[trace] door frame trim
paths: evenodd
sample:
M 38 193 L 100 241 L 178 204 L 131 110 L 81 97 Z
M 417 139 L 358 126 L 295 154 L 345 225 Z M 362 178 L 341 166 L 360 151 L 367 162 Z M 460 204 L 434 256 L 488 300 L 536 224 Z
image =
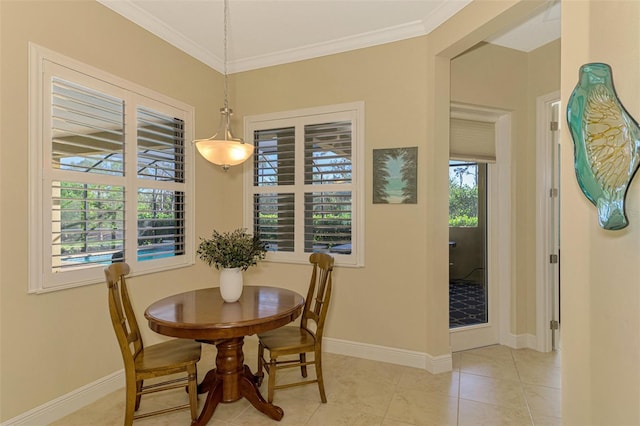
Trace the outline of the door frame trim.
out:
M 495 123 L 496 135 L 496 163 L 492 167 L 488 189 L 488 207 L 495 212 L 488 218 L 488 261 L 489 265 L 488 280 L 494 280 L 496 284 L 493 288 L 493 297 L 498 300 L 498 311 L 490 315 L 488 325 L 495 325 L 495 337 L 488 336 L 496 343 L 513 346 L 513 337 L 510 330 L 511 314 L 512 255 L 511 184 L 511 113 L 505 110 L 461 103 L 451 102 L 450 118 L 462 118 Z M 468 330 L 487 328 L 487 325 L 474 325 L 467 327 L 460 327 L 449 331 L 452 351 L 456 351 L 478 347 L 478 343 L 471 341 L 464 345 L 460 343 L 456 337 L 461 333 Z
M 548 126 L 552 118 L 548 107 L 551 103 L 561 100 L 560 91 L 555 91 L 536 98 L 536 185 L 537 204 L 536 215 L 536 345 L 536 350 L 543 352 L 552 351 L 552 334 L 548 323 L 552 318 L 553 309 L 551 296 L 549 258 L 553 248 L 549 232 L 549 213 L 551 206 L 551 201 L 548 195 L 552 184 L 551 179 L 552 153 L 550 147 L 552 140 L 551 133 Z

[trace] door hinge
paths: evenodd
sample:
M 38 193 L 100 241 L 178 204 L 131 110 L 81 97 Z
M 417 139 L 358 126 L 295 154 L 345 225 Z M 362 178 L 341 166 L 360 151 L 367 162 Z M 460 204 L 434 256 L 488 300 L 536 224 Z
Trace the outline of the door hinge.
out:
M 558 330 L 559 328 L 559 322 L 556 320 L 551 320 L 550 323 L 550 329 L 553 330 Z
M 558 197 L 558 188 L 551 188 L 550 191 L 550 197 L 554 198 L 557 197 Z
M 552 254 L 551 253 L 549 262 L 552 264 L 557 264 L 559 261 L 559 256 L 556 254 Z
M 555 121 L 551 121 L 550 124 L 550 129 L 551 131 L 555 131 L 559 130 L 559 122 Z

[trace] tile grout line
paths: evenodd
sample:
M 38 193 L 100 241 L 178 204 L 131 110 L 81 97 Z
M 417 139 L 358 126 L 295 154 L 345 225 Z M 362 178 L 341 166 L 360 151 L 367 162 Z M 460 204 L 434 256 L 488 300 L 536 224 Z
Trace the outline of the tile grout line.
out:
M 307 425 L 309 425 L 314 415 L 319 411 L 322 404 L 320 404 L 315 408 L 305 423 Z
M 518 380 L 520 387 L 526 406 L 530 421 L 531 425 L 535 425 L 533 416 L 527 395 L 524 388 L 524 383 L 522 379 L 516 358 L 514 353 L 514 349 L 510 348 L 510 354 L 513 361 L 516 372 L 518 376 Z
M 457 404 L 456 421 L 456 425 L 458 425 L 459 426 L 460 422 L 460 411 L 461 391 L 461 377 L 462 375 L 461 370 L 458 370 L 458 374 L 457 395 Z
M 382 417 L 382 425 L 388 418 L 388 416 L 389 410 L 393 402 L 394 397 L 397 393 L 398 389 L 398 383 L 394 383 L 394 391 Z M 395 420 L 393 419 L 388 419 L 391 420 Z

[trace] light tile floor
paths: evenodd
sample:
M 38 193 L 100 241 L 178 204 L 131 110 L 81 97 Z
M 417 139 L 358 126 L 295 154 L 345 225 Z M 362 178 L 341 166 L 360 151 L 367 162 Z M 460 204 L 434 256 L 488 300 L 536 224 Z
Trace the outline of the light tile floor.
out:
M 285 414 L 281 422 L 274 421 L 257 411 L 245 399 L 229 404 L 219 404 L 209 425 L 216 426 L 258 425 L 299 425 L 322 426 L 355 425 L 369 426 L 448 425 L 561 425 L 560 352 L 542 353 L 526 349 L 515 350 L 502 346 L 491 346 L 453 354 L 453 372 L 434 375 L 419 369 L 332 354 L 325 354 L 323 365 L 328 404 L 321 404 L 316 384 L 275 391 L 274 403 L 283 408 Z M 122 425 L 124 405 L 124 389 L 112 393 L 92 404 L 54 423 L 55 426 Z M 160 406 L 187 402 L 186 392 L 180 390 L 159 395 L 150 395 L 142 398 L 141 412 Z M 190 421 L 188 409 L 164 415 L 138 420 L 133 425 L 188 425 Z M 203 344 L 203 355 L 199 371 L 199 379 L 212 367 L 215 357 L 215 348 Z M 254 339 L 245 339 L 245 361 L 255 373 L 257 345 Z M 266 398 L 266 379 L 260 390 Z M 298 374 L 298 369 L 281 375 Z

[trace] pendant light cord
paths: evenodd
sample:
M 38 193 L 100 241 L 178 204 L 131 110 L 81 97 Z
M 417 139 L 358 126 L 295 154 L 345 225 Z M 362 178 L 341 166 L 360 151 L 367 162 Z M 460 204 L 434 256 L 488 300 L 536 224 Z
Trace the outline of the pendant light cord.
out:
M 240 164 L 247 160 L 253 153 L 255 148 L 253 144 L 247 144 L 240 138 L 234 137 L 230 126 L 230 120 L 231 110 L 228 105 L 229 90 L 228 85 L 228 30 L 229 8 L 229 0 L 224 0 L 224 9 L 223 24 L 224 34 L 224 69 L 224 107 L 220 109 L 220 126 L 217 133 L 207 139 L 203 139 L 195 140 L 194 143 L 202 156 L 210 162 L 214 164 L 221 165 L 224 171 L 228 170 L 230 166 Z
M 224 106 L 225 110 L 228 110 L 228 84 L 227 67 L 228 55 L 227 51 L 228 47 L 228 0 L 224 0 L 224 23 L 223 27 L 224 31 Z

